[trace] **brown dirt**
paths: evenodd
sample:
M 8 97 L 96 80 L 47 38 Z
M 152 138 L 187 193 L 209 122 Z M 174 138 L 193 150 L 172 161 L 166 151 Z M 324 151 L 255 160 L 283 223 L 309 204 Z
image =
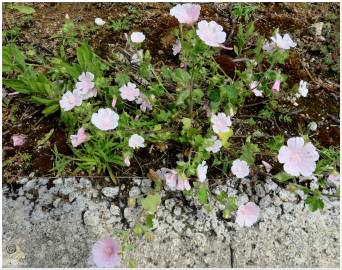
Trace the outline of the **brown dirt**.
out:
M 267 4 L 257 4 L 258 8 L 253 15 L 256 31 L 268 38 L 276 27 L 282 32 L 288 32 L 301 42 L 297 49 L 292 51 L 284 66 L 280 67 L 288 77 L 287 83 L 290 88 L 301 79 L 306 80 L 310 83 L 308 98 L 299 98 L 297 107 L 284 100 L 279 105 L 288 107 L 292 112 L 301 111 L 293 114 L 291 123 L 282 123 L 278 121 L 276 126 L 272 122 L 256 118 L 257 127 L 269 136 L 280 133 L 297 136 L 301 128 L 306 127 L 309 122 L 314 121 L 318 122 L 320 127 L 312 138 L 323 147 L 339 145 L 340 135 L 338 118 L 339 120 L 339 71 L 333 66 L 339 58 L 339 4 L 315 3 L 271 3 Z M 59 32 L 64 22 L 65 15 L 68 13 L 75 23 L 84 25 L 89 28 L 93 23 L 95 17 L 100 17 L 108 21 L 126 18 L 130 18 L 128 32 L 142 30 L 147 36 L 144 48 L 150 50 L 154 64 L 160 62 L 175 65 L 177 60 L 172 55 L 171 45 L 174 41 L 173 31 L 178 28 L 178 22 L 168 14 L 171 4 L 153 3 L 124 3 L 89 3 L 85 4 L 57 3 L 37 3 L 32 4 L 36 10 L 31 19 L 22 24 L 23 15 L 3 6 L 3 28 L 7 29 L 20 25 L 21 32 L 16 42 L 24 51 L 29 43 L 41 56 L 50 57 L 57 51 L 60 45 L 60 40 L 48 38 Z M 38 108 L 26 102 L 23 96 L 10 97 L 9 105 L 3 107 L 3 160 L 14 159 L 13 163 L 5 167 L 3 171 L 4 179 L 10 179 L 10 175 L 27 175 L 33 171 L 37 175 L 50 175 L 53 164 L 53 155 L 51 151 L 55 143 L 60 153 L 70 154 L 70 150 L 66 142 L 66 135 L 58 123 L 58 114 L 45 118 L 36 126 L 41 116 Z M 145 175 L 150 167 L 156 168 L 163 165 L 174 166 L 176 161 L 175 154 L 186 150 L 181 147 L 171 144 L 166 152 L 155 147 L 152 151 L 145 149 L 136 154 L 136 159 L 131 160 L 132 164 L 131 168 L 117 168 L 117 174 L 130 175 Z M 106 29 L 100 29 L 96 31 L 90 31 L 87 35 L 93 48 L 101 57 L 106 58 L 116 50 L 125 46 L 125 40 L 122 32 L 116 32 Z M 243 69 L 243 64 L 236 65 L 231 61 L 234 56 L 233 52 L 226 53 L 216 56 L 216 60 L 229 76 L 234 76 L 234 69 Z M 210 19 L 218 21 L 228 33 L 231 26 L 227 20 L 216 13 L 210 4 L 202 4 L 201 19 Z M 313 23 L 323 21 L 328 26 L 324 31 L 324 40 L 319 39 L 307 30 Z M 17 133 L 28 135 L 27 143 L 23 147 L 13 148 L 10 136 Z M 237 118 L 241 115 L 257 115 L 264 107 L 264 103 L 255 106 L 240 108 Z M 36 143 L 52 128 L 56 129 L 49 143 L 39 150 Z M 264 99 L 252 96 L 246 100 L 246 105 L 257 103 Z M 15 114 L 16 122 L 10 121 L 11 107 L 14 103 L 18 108 Z M 24 162 L 17 157 L 23 153 L 29 153 L 32 157 L 30 161 Z M 243 143 L 243 138 L 235 138 L 231 141 L 238 147 Z M 253 132 L 255 128 L 246 128 L 239 132 L 246 134 Z M 327 51 L 332 60 L 332 64 L 326 62 Z M 10 37 L 3 37 L 4 45 Z M 338 16 L 336 21 L 333 16 Z M 78 37 L 82 37 L 80 32 Z

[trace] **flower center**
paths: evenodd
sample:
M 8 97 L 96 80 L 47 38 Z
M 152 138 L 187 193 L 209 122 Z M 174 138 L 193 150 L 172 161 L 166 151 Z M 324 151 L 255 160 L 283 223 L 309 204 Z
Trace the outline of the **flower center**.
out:
M 113 254 L 114 252 L 114 251 L 113 247 L 106 247 L 104 251 L 107 256 L 109 256 Z

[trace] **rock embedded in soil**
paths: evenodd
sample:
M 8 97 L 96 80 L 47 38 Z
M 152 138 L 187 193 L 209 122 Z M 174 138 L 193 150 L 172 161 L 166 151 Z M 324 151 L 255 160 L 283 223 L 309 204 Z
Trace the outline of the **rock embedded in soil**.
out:
M 119 193 L 119 187 L 106 187 L 104 188 L 103 188 L 101 192 L 102 192 L 102 194 L 109 198 L 115 198 Z

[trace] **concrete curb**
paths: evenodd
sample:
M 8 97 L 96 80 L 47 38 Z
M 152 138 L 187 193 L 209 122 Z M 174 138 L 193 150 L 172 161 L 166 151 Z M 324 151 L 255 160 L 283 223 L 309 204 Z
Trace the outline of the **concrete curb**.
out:
M 240 205 L 249 200 L 255 201 L 261 208 L 261 219 L 253 228 L 241 228 L 236 225 L 233 217 L 227 220 L 222 219 L 218 213 L 223 206 L 213 202 L 215 210 L 209 213 L 197 206 L 191 198 L 185 198 L 176 193 L 163 192 L 163 205 L 157 210 L 154 230 L 155 240 L 148 241 L 142 237 L 130 236 L 128 241 L 134 249 L 125 253 L 121 267 L 126 267 L 129 259 L 134 259 L 139 267 L 339 267 L 339 245 L 340 241 L 339 228 L 339 202 L 327 202 L 324 211 L 312 213 L 305 206 L 301 198 L 302 194 L 294 194 L 282 189 L 269 179 L 258 188 L 258 192 L 251 191 L 247 184 L 232 179 L 229 183 L 215 188 L 213 193 L 225 190 L 230 194 L 236 194 Z M 78 179 L 72 178 L 51 180 L 44 178 L 28 179 L 24 177 L 21 181 L 22 186 L 12 193 L 9 187 L 5 185 L 3 190 L 3 267 L 86 267 L 91 248 L 95 241 L 102 236 L 119 232 L 133 226 L 135 218 L 138 214 L 138 207 L 127 208 L 125 198 L 118 195 L 126 192 L 135 195 L 148 192 L 151 182 L 147 179 L 131 179 L 134 185 L 128 190 L 124 185 L 120 185 L 120 191 L 116 188 L 104 190 L 85 178 Z M 241 193 L 242 188 L 248 190 Z

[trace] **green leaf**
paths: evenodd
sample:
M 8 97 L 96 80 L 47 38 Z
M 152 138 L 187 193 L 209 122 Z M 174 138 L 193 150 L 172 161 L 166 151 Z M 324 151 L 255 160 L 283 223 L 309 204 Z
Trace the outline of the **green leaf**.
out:
M 148 212 L 152 214 L 156 212 L 158 207 L 159 206 L 161 202 L 161 198 L 160 194 L 156 194 L 152 195 L 149 195 L 141 200 L 142 207 Z
M 153 228 L 153 220 L 154 216 L 150 214 L 148 215 L 147 215 L 145 219 L 145 223 L 148 228 Z
M 183 128 L 183 130 L 187 130 L 191 128 L 191 119 L 189 118 L 184 118 L 186 117 L 182 118 Z
M 48 143 L 48 141 L 51 137 L 54 132 L 54 129 L 52 129 L 47 133 L 46 133 L 42 139 L 37 142 L 37 146 L 42 145 L 44 145 L 47 141 Z
M 22 13 L 25 14 L 29 15 L 34 13 L 36 12 L 34 8 L 27 6 L 19 6 L 16 5 L 12 6 L 12 8 L 17 10 Z
M 228 196 L 227 193 L 226 193 L 222 191 L 217 195 L 217 199 L 219 202 L 223 202 Z
M 201 205 L 203 205 L 207 204 L 208 200 L 208 189 L 205 185 L 201 185 L 197 194 L 197 197 Z
M 252 144 L 254 143 L 247 142 L 247 138 L 246 141 L 246 142 L 242 149 L 242 154 L 240 158 L 243 160 L 244 160 L 250 165 L 254 163 L 255 161 L 255 154 L 260 152 L 259 146 L 256 144 Z
M 320 197 L 316 196 L 309 196 L 305 201 L 306 204 L 308 204 L 310 210 L 313 212 L 319 209 L 323 209 L 324 207 L 324 203 L 322 199 Z
M 281 172 L 277 174 L 276 173 L 275 178 L 280 182 L 285 182 L 293 178 L 294 177 L 284 172 Z
M 268 142 L 267 145 L 269 149 L 275 152 L 278 152 L 282 145 L 283 147 L 284 143 L 285 140 L 283 135 L 275 135 L 277 136 L 273 136 Z
M 20 93 L 26 94 L 30 94 L 34 92 L 28 87 L 26 83 L 21 80 L 13 79 L 4 79 L 3 82 L 5 86 L 14 90 Z
M 225 218 L 229 218 L 234 211 L 237 210 L 238 207 L 236 201 L 236 197 L 235 197 L 232 196 L 227 198 L 227 203 L 225 208 L 223 212 L 223 217 Z

